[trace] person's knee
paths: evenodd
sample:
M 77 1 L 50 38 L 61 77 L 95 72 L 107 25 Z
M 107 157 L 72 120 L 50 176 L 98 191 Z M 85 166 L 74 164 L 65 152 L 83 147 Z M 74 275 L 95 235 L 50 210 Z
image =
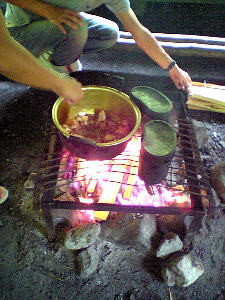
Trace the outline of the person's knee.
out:
M 119 37 L 119 28 L 117 24 L 111 21 L 110 26 L 109 26 L 103 30 L 104 32 L 103 36 L 102 34 L 102 39 L 105 41 L 104 46 L 105 50 L 106 49 L 113 47 L 116 44 Z
M 75 30 L 65 25 L 67 32 L 64 36 L 63 40 L 60 41 L 57 46 L 54 50 L 52 55 L 51 56 L 52 62 L 56 65 L 60 66 L 63 65 L 67 65 L 72 63 L 79 58 L 79 57 L 82 52 L 87 40 L 88 34 L 88 27 L 86 21 L 83 21 L 83 22 L 82 26 L 77 27 L 77 29 Z
M 76 30 L 67 27 L 67 30 L 68 40 L 70 40 L 72 44 L 73 42 L 77 45 L 79 43 L 84 45 L 86 43 L 88 36 L 88 25 L 86 21 L 84 19 L 81 26 L 77 26 L 77 28 Z

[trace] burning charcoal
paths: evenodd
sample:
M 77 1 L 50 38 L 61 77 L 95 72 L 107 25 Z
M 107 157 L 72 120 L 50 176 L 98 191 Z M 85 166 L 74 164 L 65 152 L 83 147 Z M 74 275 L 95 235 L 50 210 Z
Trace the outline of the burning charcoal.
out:
M 66 248 L 73 250 L 77 250 L 86 248 L 95 243 L 95 242 L 101 231 L 101 228 L 99 223 L 94 223 L 90 224 L 85 224 L 78 227 L 74 228 L 67 233 L 65 240 L 65 244 Z
M 142 216 L 138 216 L 134 214 L 125 214 L 119 219 L 118 219 L 116 223 L 110 224 L 103 229 L 102 227 L 103 236 L 110 240 L 112 240 L 122 245 L 128 245 L 134 247 L 139 247 L 140 245 L 145 247 L 150 250 L 152 248 L 151 239 L 155 236 L 157 232 L 155 216 L 153 215 L 146 214 Z
M 183 244 L 179 237 L 179 236 L 174 233 L 170 232 L 168 232 L 168 233 L 164 235 L 163 239 L 156 253 L 156 256 L 160 258 L 164 258 L 169 255 L 178 251 L 182 250 L 183 246 Z
M 61 223 L 69 224 L 70 228 L 73 227 L 82 226 L 80 225 L 86 224 L 92 222 L 91 218 L 90 220 L 90 215 L 88 214 L 84 211 L 77 211 L 66 209 L 55 209 L 51 211 L 53 212 L 52 213 L 53 223 L 55 227 Z
M 201 261 L 200 260 L 194 253 L 190 253 L 186 255 L 184 254 L 175 254 L 167 260 L 165 265 L 162 269 L 162 276 L 167 285 L 172 286 L 176 284 L 182 287 L 186 287 L 190 285 L 196 281 L 204 272 L 204 268 Z
M 224 202 L 225 204 L 225 164 L 224 162 L 220 162 L 213 168 L 211 172 L 212 174 L 212 185 L 215 190 L 217 193 L 219 197 L 223 204 Z
M 55 199 L 58 201 L 72 201 L 70 202 L 74 201 L 75 203 L 76 199 L 72 196 L 71 195 L 71 194 L 67 192 L 64 193 L 60 195 Z
M 72 227 L 81 226 L 79 225 L 89 223 L 91 222 L 89 214 L 84 213 L 86 212 L 76 210 L 66 209 L 60 208 L 62 209 L 53 209 L 51 213 L 53 218 L 53 222 L 55 226 L 58 224 L 66 222 L 67 223 Z M 76 202 L 76 198 L 74 198 L 71 194 L 67 193 L 64 193 L 54 199 L 61 202 L 63 202 L 62 203 L 66 201 L 72 202 Z
M 79 272 L 81 278 L 86 278 L 95 272 L 98 266 L 99 260 L 99 256 L 96 251 L 93 247 L 88 247 L 88 248 L 82 251 L 78 254 L 77 261 L 77 268 Z

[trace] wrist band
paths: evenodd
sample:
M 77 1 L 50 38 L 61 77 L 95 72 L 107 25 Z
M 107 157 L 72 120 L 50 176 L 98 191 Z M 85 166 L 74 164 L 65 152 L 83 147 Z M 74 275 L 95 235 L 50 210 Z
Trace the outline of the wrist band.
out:
M 168 72 L 175 66 L 176 62 L 173 60 L 169 65 L 168 67 L 164 69 L 167 73 Z

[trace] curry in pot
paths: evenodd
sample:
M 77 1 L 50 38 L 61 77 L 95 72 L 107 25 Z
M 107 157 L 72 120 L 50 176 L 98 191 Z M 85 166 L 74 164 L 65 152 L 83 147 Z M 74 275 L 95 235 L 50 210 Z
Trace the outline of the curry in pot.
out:
M 114 141 L 119 140 L 125 137 L 130 133 L 131 129 L 130 129 L 128 120 L 123 120 L 117 115 L 111 112 L 105 110 L 95 109 L 94 114 L 83 113 L 76 116 L 68 123 L 61 126 L 65 129 L 68 134 L 72 136 L 75 135 L 79 135 L 86 138 L 94 141 L 98 143 L 105 143 Z

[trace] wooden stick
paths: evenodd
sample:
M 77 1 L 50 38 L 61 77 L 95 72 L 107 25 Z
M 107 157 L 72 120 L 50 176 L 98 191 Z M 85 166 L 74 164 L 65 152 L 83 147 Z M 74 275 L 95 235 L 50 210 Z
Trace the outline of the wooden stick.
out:
M 127 186 L 124 192 L 123 197 L 123 198 L 128 199 L 130 199 L 131 196 L 133 191 L 133 188 L 136 182 L 138 173 L 138 161 L 135 161 L 133 157 L 131 164 L 130 173 L 127 182 Z
M 114 204 L 118 193 L 120 189 L 123 180 L 125 169 L 126 171 L 127 166 L 128 165 L 124 164 L 124 160 L 123 157 L 120 161 L 121 154 L 118 160 L 116 160 L 116 165 L 113 165 L 107 181 L 104 186 L 104 188 L 101 195 L 99 200 L 98 203 L 107 203 Z M 107 211 L 96 211 L 95 214 L 95 218 L 98 220 L 106 220 L 108 216 L 109 212 Z

